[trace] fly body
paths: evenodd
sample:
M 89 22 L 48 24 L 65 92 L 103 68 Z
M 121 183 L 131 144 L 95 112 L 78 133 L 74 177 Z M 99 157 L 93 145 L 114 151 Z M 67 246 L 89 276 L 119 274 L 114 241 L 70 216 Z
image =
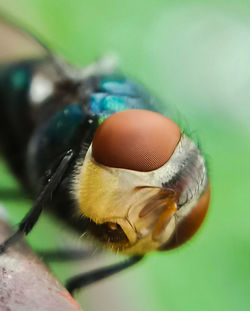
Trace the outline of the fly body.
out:
M 34 197 L 34 206 L 21 222 L 14 236 L 19 237 L 30 232 L 44 209 L 52 212 L 81 234 L 87 231 L 105 247 L 131 256 L 128 261 L 75 278 L 67 284 L 71 291 L 113 274 L 135 263 L 149 252 L 158 250 L 162 251 L 177 247 L 192 237 L 203 221 L 209 205 L 210 191 L 207 170 L 203 155 L 194 142 L 184 134 L 175 122 L 160 112 L 157 100 L 136 82 L 109 69 L 102 70 L 99 62 L 84 70 L 77 70 L 57 58 L 45 47 L 46 54 L 35 59 L 2 64 L 0 72 L 0 146 L 12 170 L 24 187 Z M 15 239 L 11 237 L 0 246 L 3 253 Z

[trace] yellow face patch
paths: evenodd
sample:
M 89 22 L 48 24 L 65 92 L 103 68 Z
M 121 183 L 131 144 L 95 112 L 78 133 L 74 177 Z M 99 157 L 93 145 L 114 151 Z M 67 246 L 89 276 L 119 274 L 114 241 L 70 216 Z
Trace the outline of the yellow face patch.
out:
M 94 160 L 85 160 L 84 164 L 81 170 L 79 182 L 79 188 L 77 192 L 79 206 L 83 214 L 91 219 L 98 224 L 99 223 L 103 223 L 107 218 L 110 222 L 112 218 L 123 217 L 127 216 L 125 211 L 123 214 L 123 210 L 121 206 L 122 202 L 121 198 L 122 194 L 119 190 L 119 180 L 118 176 L 113 174 L 106 168 L 96 164 Z

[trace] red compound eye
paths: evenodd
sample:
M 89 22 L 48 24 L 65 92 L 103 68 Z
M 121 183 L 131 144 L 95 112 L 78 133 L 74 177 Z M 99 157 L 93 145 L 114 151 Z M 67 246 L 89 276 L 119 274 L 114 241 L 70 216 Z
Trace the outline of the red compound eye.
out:
M 197 232 L 205 218 L 209 206 L 210 198 L 210 186 L 209 184 L 206 190 L 200 199 L 198 203 L 193 209 L 190 213 L 190 214 L 186 216 L 182 222 L 177 226 L 176 231 L 170 242 L 163 247 L 162 250 L 167 250 L 175 248 L 181 245 L 187 241 Z
M 175 149 L 180 139 L 181 132 L 178 126 L 171 120 L 166 117 L 154 112 L 145 110 L 129 110 L 116 113 L 105 120 L 98 129 L 95 134 L 92 147 L 94 160 L 99 163 L 106 166 L 141 171 L 149 171 L 157 169 L 163 165 L 168 161 Z

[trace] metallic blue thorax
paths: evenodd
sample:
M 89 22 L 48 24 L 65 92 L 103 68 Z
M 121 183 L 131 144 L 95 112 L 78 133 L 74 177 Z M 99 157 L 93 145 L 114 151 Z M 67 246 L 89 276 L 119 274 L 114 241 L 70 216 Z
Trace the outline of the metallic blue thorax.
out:
M 98 115 L 98 123 L 100 124 L 108 117 L 114 113 L 130 109 L 142 109 L 153 110 L 153 108 L 150 104 L 151 97 L 143 88 L 136 83 L 124 77 L 119 76 L 108 76 L 102 78 L 99 86 L 98 91 L 94 92 L 91 96 L 90 101 L 90 106 L 91 110 L 94 114 Z
M 57 113 L 47 124 L 45 137 L 54 143 L 59 143 L 62 141 L 66 143 L 74 133 L 83 121 L 85 117 L 86 110 L 93 116 L 94 116 L 98 119 L 97 125 L 100 125 L 103 121 L 114 113 L 130 109 L 141 109 L 154 110 L 150 103 L 152 99 L 145 89 L 130 80 L 120 76 L 106 76 L 101 78 L 99 83 L 90 97 L 87 109 L 83 109 L 83 103 L 80 101 L 70 103 L 62 110 Z
M 89 97 L 82 100 L 78 97 L 75 101 L 72 100 L 58 112 L 46 120 L 36 132 L 32 139 L 32 150 L 36 150 L 31 155 L 39 165 L 42 172 L 53 159 L 57 158 L 67 150 L 70 149 L 74 150 L 76 154 L 80 151 L 83 145 L 89 145 L 92 141 L 94 134 L 101 123 L 107 118 L 114 113 L 130 109 L 141 109 L 154 110 L 150 103 L 152 102 L 152 98 L 145 89 L 130 80 L 120 76 L 106 76 L 98 79 L 97 84 L 93 85 L 92 91 Z

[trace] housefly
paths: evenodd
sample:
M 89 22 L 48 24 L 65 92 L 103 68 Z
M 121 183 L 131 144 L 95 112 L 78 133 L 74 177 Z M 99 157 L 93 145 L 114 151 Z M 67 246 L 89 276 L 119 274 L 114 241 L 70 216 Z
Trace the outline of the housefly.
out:
M 106 267 L 72 278 L 68 283 L 68 289 L 72 291 L 109 276 L 134 264 L 151 251 L 164 251 L 180 246 L 194 235 L 203 221 L 209 205 L 210 190 L 205 160 L 196 144 L 182 131 L 179 126 L 158 108 L 157 100 L 135 81 L 118 73 L 106 59 L 82 69 L 75 68 L 54 55 L 45 45 L 27 33 L 2 20 L 1 28 L 6 40 L 17 42 L 21 48 L 19 52 L 16 46 L 12 46 L 4 56 L 1 50 L 0 87 L 0 138 L 1 150 L 13 172 L 24 188 L 34 199 L 34 203 L 27 215 L 22 219 L 16 232 L 0 245 L 1 254 L 17 240 L 30 233 L 43 211 L 49 211 L 80 233 L 88 232 L 101 245 L 112 250 L 130 256 L 126 261 Z M 26 54 L 25 46 L 36 56 L 22 60 L 17 58 L 22 54 Z

